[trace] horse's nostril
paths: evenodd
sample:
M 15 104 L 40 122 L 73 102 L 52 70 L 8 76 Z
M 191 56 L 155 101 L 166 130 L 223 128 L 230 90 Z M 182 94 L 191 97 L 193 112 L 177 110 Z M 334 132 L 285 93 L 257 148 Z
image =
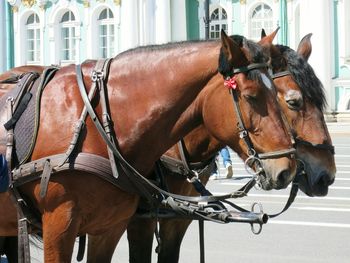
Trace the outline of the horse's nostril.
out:
M 285 170 L 281 171 L 277 177 L 277 180 L 280 185 L 287 185 L 285 184 L 289 183 L 290 171 L 288 170 Z
M 329 174 L 326 172 L 322 172 L 320 176 L 320 178 L 318 182 L 318 184 L 324 186 L 328 186 L 334 183 L 334 177 L 333 177 Z

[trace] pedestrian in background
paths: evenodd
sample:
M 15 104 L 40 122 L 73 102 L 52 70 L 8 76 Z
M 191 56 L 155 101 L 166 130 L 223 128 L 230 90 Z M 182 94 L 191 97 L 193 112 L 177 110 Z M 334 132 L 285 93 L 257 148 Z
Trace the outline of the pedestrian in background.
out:
M 226 170 L 226 178 L 232 178 L 233 174 L 232 163 L 228 147 L 226 146 L 220 150 L 220 154 L 223 160 L 223 163 Z
M 233 174 L 232 163 L 229 151 L 229 148 L 226 146 L 219 151 L 220 155 L 221 156 L 223 160 L 223 164 L 226 170 L 226 174 L 225 177 L 229 179 L 232 178 Z M 217 154 L 216 161 L 216 169 L 215 171 L 210 178 L 211 180 L 216 179 L 217 179 L 219 174 L 220 174 L 219 169 L 219 161 L 218 156 Z

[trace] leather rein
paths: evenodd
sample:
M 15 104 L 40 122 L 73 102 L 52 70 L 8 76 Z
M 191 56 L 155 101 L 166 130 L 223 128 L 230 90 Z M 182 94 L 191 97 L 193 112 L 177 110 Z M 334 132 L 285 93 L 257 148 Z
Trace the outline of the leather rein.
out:
M 98 131 L 120 166 L 125 173 L 130 179 L 139 194 L 147 198 L 154 207 L 158 207 L 159 202 L 167 206 L 182 212 L 186 211 L 191 214 L 196 214 L 201 217 L 208 219 L 206 212 L 204 210 L 200 211 L 198 202 L 212 203 L 225 200 L 229 198 L 236 198 L 246 196 L 247 192 L 251 189 L 258 180 L 258 176 L 265 176 L 265 172 L 260 162 L 260 159 L 274 158 L 278 158 L 282 156 L 287 156 L 295 153 L 295 148 L 261 154 L 257 154 L 249 137 L 248 132 L 245 128 L 241 112 L 238 103 L 238 96 L 234 90 L 231 91 L 234 101 L 235 108 L 239 119 L 238 127 L 242 138 L 248 147 L 248 152 L 253 162 L 257 162 L 257 166 L 259 167 L 257 175 L 243 187 L 237 191 L 222 195 L 188 196 L 177 195 L 168 192 L 162 189 L 143 176 L 130 164 L 125 160 L 117 148 L 115 144 L 107 134 L 94 111 L 90 101 L 93 96 L 89 96 L 86 92 L 82 75 L 81 65 L 77 65 L 76 70 L 77 80 L 80 92 L 87 112 L 90 116 Z M 238 68 L 233 70 L 233 75 L 260 68 L 267 67 L 267 63 L 255 63 L 244 67 Z M 97 72 L 96 77 L 94 81 L 103 84 L 108 77 L 102 72 Z M 224 222 L 229 222 L 229 215 L 223 217 L 216 215 L 211 220 L 221 220 L 225 218 Z M 260 221 L 259 224 L 266 223 Z M 100 90 L 105 87 L 99 87 Z M 111 134 L 114 134 L 112 129 Z M 117 180 L 118 175 L 115 175 Z M 90 93 L 94 92 L 90 90 Z

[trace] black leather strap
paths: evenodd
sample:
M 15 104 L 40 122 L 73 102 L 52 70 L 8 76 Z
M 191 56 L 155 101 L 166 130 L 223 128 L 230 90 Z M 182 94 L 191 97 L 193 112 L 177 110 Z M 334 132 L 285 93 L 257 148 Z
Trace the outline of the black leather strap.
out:
M 233 74 L 244 73 L 254 69 L 264 68 L 268 68 L 268 67 L 267 63 L 251 63 L 253 64 L 249 64 L 249 65 L 234 69 L 233 70 Z
M 29 92 L 27 92 L 23 97 L 13 115 L 11 119 L 7 121 L 4 125 L 5 129 L 8 130 L 12 129 L 23 113 L 27 107 L 31 98 L 32 98 L 32 94 Z

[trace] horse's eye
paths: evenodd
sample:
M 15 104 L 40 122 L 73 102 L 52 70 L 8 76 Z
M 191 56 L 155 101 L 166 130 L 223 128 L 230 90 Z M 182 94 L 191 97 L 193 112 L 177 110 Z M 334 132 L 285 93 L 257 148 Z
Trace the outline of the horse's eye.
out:
M 303 103 L 302 100 L 298 99 L 288 99 L 290 100 L 286 100 L 287 104 L 288 104 L 288 108 L 290 108 L 292 110 L 297 111 L 301 109 Z
M 254 95 L 248 94 L 250 95 L 246 94 L 248 95 L 244 95 L 245 99 L 250 103 L 256 103 L 257 99 L 256 95 Z

